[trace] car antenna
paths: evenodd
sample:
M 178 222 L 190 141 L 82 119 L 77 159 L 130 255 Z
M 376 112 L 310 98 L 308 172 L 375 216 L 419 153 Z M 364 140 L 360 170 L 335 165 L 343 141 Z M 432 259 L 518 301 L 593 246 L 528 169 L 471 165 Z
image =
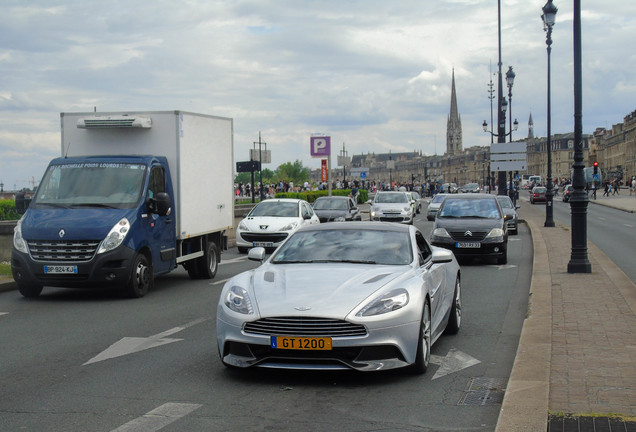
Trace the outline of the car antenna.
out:
M 64 158 L 66 158 L 68 157 L 68 153 L 70 148 L 71 143 L 69 142 L 67 146 L 66 153 L 65 151 Z

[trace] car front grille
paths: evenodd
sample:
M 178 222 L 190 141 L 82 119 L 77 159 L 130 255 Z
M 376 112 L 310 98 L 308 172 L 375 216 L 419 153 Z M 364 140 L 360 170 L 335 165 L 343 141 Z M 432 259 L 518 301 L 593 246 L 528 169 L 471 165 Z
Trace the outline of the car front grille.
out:
M 284 240 L 288 237 L 288 233 L 255 233 L 245 232 L 241 234 L 242 239 L 249 242 L 271 242 L 276 243 L 280 242 Z
M 351 323 L 343 320 L 321 318 L 303 317 L 272 317 L 261 319 L 257 321 L 246 323 L 243 330 L 247 333 L 263 335 L 297 336 L 302 337 L 340 337 L 363 336 L 367 336 L 367 330 L 363 325 Z
M 85 241 L 77 240 L 79 241 L 28 241 L 28 245 L 31 256 L 35 261 L 50 262 L 86 262 L 91 260 L 95 254 L 100 242 L 87 240 Z
M 453 239 L 453 240 L 458 241 L 479 241 L 483 240 L 486 236 L 488 232 L 486 231 L 477 231 L 464 230 L 460 231 L 450 231 L 449 233 Z

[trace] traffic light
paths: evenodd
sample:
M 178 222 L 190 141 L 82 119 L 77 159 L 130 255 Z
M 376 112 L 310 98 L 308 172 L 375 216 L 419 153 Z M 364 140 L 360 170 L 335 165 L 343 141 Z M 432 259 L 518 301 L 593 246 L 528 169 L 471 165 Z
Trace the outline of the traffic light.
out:
M 598 174 L 598 162 L 594 162 L 593 165 L 593 174 Z

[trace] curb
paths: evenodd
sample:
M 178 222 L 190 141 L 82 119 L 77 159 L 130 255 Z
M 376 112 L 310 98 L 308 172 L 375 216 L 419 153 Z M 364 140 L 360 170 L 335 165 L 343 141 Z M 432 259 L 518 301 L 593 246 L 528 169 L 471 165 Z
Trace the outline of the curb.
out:
M 529 303 L 527 315 L 523 325 L 518 347 L 496 427 L 496 432 L 533 432 L 545 430 L 548 420 L 550 376 L 552 316 L 551 279 L 547 247 L 540 230 L 530 221 L 526 220 L 531 233 L 534 251 L 532 279 L 529 295 Z
M 17 290 L 17 283 L 10 277 L 0 277 L 0 292 L 4 292 L 13 290 Z

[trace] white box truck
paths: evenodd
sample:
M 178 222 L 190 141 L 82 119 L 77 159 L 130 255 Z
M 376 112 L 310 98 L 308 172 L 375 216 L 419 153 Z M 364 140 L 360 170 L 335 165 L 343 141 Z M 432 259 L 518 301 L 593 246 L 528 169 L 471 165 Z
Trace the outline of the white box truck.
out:
M 37 297 L 45 286 L 88 288 L 102 286 L 122 287 L 130 297 L 143 297 L 152 286 L 155 277 L 183 265 L 191 278 L 212 278 L 216 274 L 221 251 L 227 248 L 227 231 L 233 229 L 233 119 L 178 111 L 157 111 L 153 112 L 61 113 L 61 156 L 51 161 L 29 207 L 15 229 L 11 263 L 12 273 L 20 291 L 26 297 Z

